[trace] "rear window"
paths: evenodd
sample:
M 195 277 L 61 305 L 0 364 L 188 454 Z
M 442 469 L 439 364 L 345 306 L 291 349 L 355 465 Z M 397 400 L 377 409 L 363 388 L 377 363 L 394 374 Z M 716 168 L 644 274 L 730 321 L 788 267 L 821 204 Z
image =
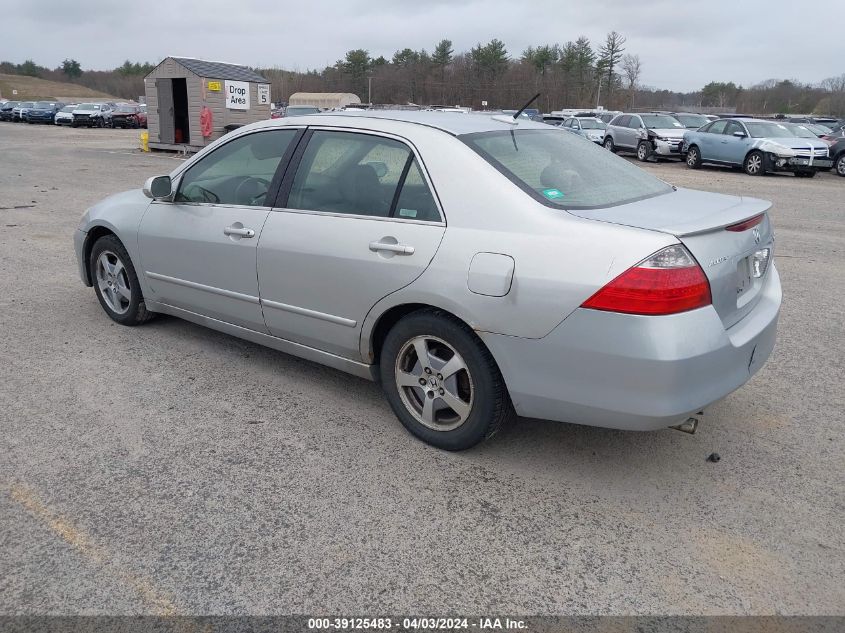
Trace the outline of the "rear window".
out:
M 685 127 L 690 128 L 699 128 L 706 124 L 710 121 L 705 117 L 701 115 L 689 114 L 678 114 L 674 117 Z
M 534 198 L 550 207 L 566 209 L 589 209 L 619 205 L 671 192 L 672 187 L 625 160 L 594 144 L 584 143 L 580 137 L 557 130 L 533 130 L 490 131 L 460 136 L 465 143 L 512 181 Z
M 769 122 L 746 122 L 745 124 L 752 138 L 787 138 L 795 136 L 794 132 L 788 128 L 785 124 Z
M 646 127 L 650 129 L 664 129 L 683 128 L 684 126 L 674 117 L 666 115 L 659 115 L 643 114 L 641 117 Z

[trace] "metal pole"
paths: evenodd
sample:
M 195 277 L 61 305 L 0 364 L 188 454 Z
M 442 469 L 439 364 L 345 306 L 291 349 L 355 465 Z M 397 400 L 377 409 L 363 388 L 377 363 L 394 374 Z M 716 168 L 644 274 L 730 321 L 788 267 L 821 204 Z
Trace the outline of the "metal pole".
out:
M 597 110 L 600 104 L 600 98 L 602 81 L 602 77 L 600 75 L 599 79 L 597 95 L 596 108 Z
M 372 77 L 373 76 L 369 76 L 368 79 L 368 105 L 372 105 L 371 91 Z

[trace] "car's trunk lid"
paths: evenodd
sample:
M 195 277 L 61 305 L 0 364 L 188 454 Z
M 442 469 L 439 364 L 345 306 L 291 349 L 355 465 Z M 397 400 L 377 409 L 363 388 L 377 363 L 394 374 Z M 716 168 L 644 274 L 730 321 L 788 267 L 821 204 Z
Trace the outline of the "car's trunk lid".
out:
M 767 212 L 772 203 L 758 199 L 679 189 L 672 193 L 610 208 L 587 210 L 569 210 L 576 216 L 672 234 L 682 242 L 698 261 L 710 283 L 713 305 L 727 329 L 748 314 L 759 299 L 761 289 L 766 276 L 754 277 L 752 258 L 757 251 L 769 248 L 768 266 L 771 262 L 774 236 Z M 758 224 L 743 231 L 729 231 L 725 228 L 762 214 L 763 218 Z

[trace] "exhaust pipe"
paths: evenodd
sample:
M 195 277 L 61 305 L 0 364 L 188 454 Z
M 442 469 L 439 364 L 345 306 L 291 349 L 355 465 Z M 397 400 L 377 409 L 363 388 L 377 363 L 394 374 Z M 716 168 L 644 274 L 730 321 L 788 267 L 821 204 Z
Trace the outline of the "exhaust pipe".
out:
M 695 434 L 699 422 L 698 418 L 690 417 L 684 422 L 678 425 L 671 427 L 676 430 L 681 431 L 688 434 Z

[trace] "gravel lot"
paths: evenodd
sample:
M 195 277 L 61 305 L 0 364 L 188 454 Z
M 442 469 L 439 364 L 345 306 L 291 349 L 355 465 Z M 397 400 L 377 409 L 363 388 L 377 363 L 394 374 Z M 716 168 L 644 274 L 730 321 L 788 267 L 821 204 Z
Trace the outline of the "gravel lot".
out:
M 675 185 L 772 199 L 784 300 L 777 348 L 765 368 L 745 387 L 709 409 L 695 437 L 670 430 L 640 434 L 521 419 L 483 447 L 461 454 L 440 453 L 405 433 L 374 384 L 172 318 L 162 318 L 136 329 L 113 325 L 77 277 L 71 237 L 83 209 L 109 193 L 140 186 L 146 177 L 172 170 L 178 157 L 137 152 L 137 131 L 83 130 L 0 123 L 0 570 L 0 614 L 157 614 L 286 613 L 391 614 L 845 614 L 845 487 L 843 309 L 845 290 L 845 179 L 826 173 L 808 181 L 786 175 L 754 178 L 724 168 L 693 171 L 678 163 L 649 164 L 645 168 Z M 722 455 L 719 464 L 705 461 L 714 450 Z

